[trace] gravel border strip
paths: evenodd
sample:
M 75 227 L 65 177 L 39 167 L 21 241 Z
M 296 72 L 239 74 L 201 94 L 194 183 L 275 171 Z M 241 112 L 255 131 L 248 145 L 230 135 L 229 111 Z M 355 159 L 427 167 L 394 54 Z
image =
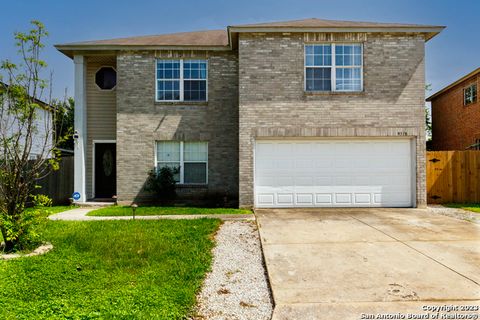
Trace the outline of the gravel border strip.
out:
M 458 208 L 453 208 L 447 207 L 440 205 L 430 205 L 429 204 L 428 209 L 434 213 L 435 213 L 463 220 L 477 224 L 480 224 L 480 214 L 466 210 L 465 210 Z
M 217 244 L 213 251 L 214 258 L 211 272 L 207 274 L 202 290 L 197 296 L 197 305 L 193 319 L 207 319 L 218 320 L 222 319 L 235 320 L 264 320 L 271 319 L 273 308 L 273 302 L 266 272 L 257 225 L 253 222 L 245 221 L 227 221 L 222 224 L 215 237 Z
M 0 254 L 0 260 L 10 260 L 25 257 L 29 257 L 42 255 L 47 253 L 51 250 L 53 249 L 53 245 L 49 243 L 46 243 L 41 245 L 33 251 L 32 252 L 27 254 L 19 253 Z

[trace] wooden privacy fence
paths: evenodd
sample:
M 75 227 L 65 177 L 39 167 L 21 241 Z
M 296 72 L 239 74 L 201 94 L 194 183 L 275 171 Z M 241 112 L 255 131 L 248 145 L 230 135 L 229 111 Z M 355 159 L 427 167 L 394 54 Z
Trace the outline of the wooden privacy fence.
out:
M 455 203 L 476 202 L 480 202 L 480 151 L 431 151 L 427 152 L 427 195 L 428 203 Z
M 48 176 L 36 182 L 42 188 L 36 189 L 35 194 L 43 194 L 49 196 L 53 201 L 54 205 L 68 204 L 74 188 L 74 157 L 64 157 L 60 162 L 60 166 L 59 170 L 51 172 Z

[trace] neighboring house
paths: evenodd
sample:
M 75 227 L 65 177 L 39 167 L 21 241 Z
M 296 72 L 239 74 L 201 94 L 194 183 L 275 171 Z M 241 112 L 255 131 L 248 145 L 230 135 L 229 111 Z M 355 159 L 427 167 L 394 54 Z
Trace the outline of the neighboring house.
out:
M 42 107 L 36 110 L 35 118 L 33 122 L 35 127 L 34 134 L 32 138 L 32 145 L 29 156 L 32 160 L 42 156 L 46 158 L 52 157 L 49 151 L 53 143 L 53 125 L 52 108 L 46 103 L 38 99 L 34 101 Z M 13 116 L 8 116 L 4 114 L 4 121 L 0 123 L 0 130 L 10 136 L 19 129 L 18 124 Z M 0 81 L 0 96 L 2 93 L 3 89 L 7 87 L 8 85 Z M 5 100 L 3 103 L 7 103 Z M 25 144 L 21 145 L 25 147 Z
M 147 200 L 149 195 L 143 188 L 149 171 L 156 167 L 167 166 L 180 168 L 176 177 L 180 196 L 200 199 L 207 194 L 219 194 L 237 200 L 240 207 L 293 207 L 297 206 L 342 207 L 413 207 L 426 205 L 425 163 L 424 74 L 424 43 L 441 31 L 444 27 L 404 24 L 355 22 L 309 19 L 293 21 L 231 26 L 225 30 L 205 31 L 83 42 L 57 45 L 57 49 L 75 61 L 75 125 L 78 135 L 75 148 L 75 188 L 82 196 L 80 201 L 117 195 L 119 202 Z
M 478 87 L 480 83 L 480 68 L 477 69 L 449 85 L 426 99 L 431 102 L 432 116 L 432 150 L 460 150 L 471 149 L 480 150 L 480 105 L 478 99 Z

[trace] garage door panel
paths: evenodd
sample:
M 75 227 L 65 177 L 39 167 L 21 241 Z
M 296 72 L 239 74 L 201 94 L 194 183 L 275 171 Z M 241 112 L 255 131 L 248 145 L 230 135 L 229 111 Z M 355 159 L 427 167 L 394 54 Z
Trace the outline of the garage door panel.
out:
M 293 177 L 280 177 L 276 176 L 278 177 L 265 177 L 257 178 L 256 184 L 257 190 L 262 190 L 262 188 L 268 191 L 269 190 L 275 190 L 283 188 L 289 188 L 294 189 L 294 184 L 295 178 Z
M 334 151 L 336 155 L 349 155 L 351 152 L 351 143 L 346 141 L 340 141 L 340 140 L 333 143 L 330 145 L 333 147 L 333 151 Z
M 405 200 L 401 200 L 402 198 L 405 199 L 410 195 L 407 193 L 377 193 L 379 194 L 375 194 L 375 199 L 374 197 L 375 204 L 378 204 L 379 206 L 398 207 L 404 207 L 411 206 L 411 205 L 410 201 Z
M 277 204 L 280 205 L 294 205 L 294 193 L 278 193 L 277 196 Z
M 333 195 L 330 193 L 316 193 L 315 196 L 315 201 L 316 205 L 332 205 L 333 203 Z
M 314 203 L 314 195 L 311 193 L 296 193 L 296 204 L 300 206 L 312 206 Z
M 295 169 L 300 170 L 298 171 L 311 170 L 316 167 L 315 165 L 315 161 L 312 159 L 295 159 Z
M 412 190 L 412 160 L 410 139 L 370 140 L 343 140 L 333 139 L 317 141 L 260 141 L 256 143 L 255 162 L 255 193 L 256 207 L 333 206 L 411 206 Z
M 319 157 L 315 159 L 315 170 L 321 169 L 320 170 L 320 171 L 324 171 L 332 168 L 334 163 L 334 159 L 327 157 L 325 157 L 325 156 L 321 154 L 316 157 Z
M 354 196 L 354 202 L 357 204 L 363 204 L 367 205 L 372 203 L 372 194 L 368 193 L 355 193 Z
M 331 176 L 316 176 L 315 179 L 315 185 L 318 186 L 329 186 L 333 185 L 333 177 Z
M 334 185 L 337 186 L 351 186 L 352 184 L 352 177 L 350 176 L 343 176 L 339 175 L 341 176 L 335 176 L 334 179 Z
M 273 206 L 276 204 L 274 200 L 275 194 L 273 193 L 258 193 L 256 197 L 257 199 L 257 205 L 260 206 Z
M 339 192 L 334 194 L 335 196 L 335 204 L 350 205 L 352 204 L 352 194 L 350 193 L 345 193 Z
M 295 186 L 305 186 L 312 187 L 316 185 L 314 177 L 310 176 L 301 176 L 299 177 L 295 177 L 294 182 Z
M 275 152 L 285 154 L 285 155 L 292 154 L 295 152 L 295 143 L 277 143 L 274 148 L 274 150 Z
M 367 175 L 358 175 L 353 177 L 353 184 L 357 186 L 367 186 L 372 184 L 372 177 Z
M 293 158 L 289 158 L 283 157 L 285 158 L 278 157 L 280 158 L 274 159 L 275 160 L 271 163 L 271 167 L 269 167 L 273 170 L 276 169 L 287 170 L 291 170 L 295 168 L 295 159 Z

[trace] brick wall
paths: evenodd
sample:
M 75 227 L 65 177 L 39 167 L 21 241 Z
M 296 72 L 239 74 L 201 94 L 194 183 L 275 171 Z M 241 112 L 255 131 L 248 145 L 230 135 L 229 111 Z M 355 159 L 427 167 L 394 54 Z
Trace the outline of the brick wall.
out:
M 480 139 L 480 103 L 478 97 L 476 103 L 464 106 L 464 102 L 463 89 L 477 82 L 477 91 L 480 87 L 479 78 L 478 74 L 459 84 L 437 97 L 432 102 L 432 150 L 464 150 L 475 142 L 476 139 Z
M 156 52 L 157 57 L 194 58 L 208 58 L 208 103 L 155 103 L 155 59 L 154 52 L 127 52 L 119 54 L 117 59 L 117 191 L 119 201 L 145 201 L 149 195 L 143 189 L 149 171 L 154 168 L 155 150 L 155 141 L 162 140 L 205 141 L 209 142 L 208 171 L 208 187 L 180 187 L 178 191 L 182 195 L 196 195 L 201 196 L 207 193 L 228 193 L 230 199 L 238 197 L 238 65 L 236 53 L 196 52 Z
M 316 38 L 304 33 L 280 34 L 244 34 L 239 35 L 239 164 L 240 186 L 239 194 L 240 206 L 249 207 L 254 204 L 253 183 L 253 152 L 255 139 L 265 137 L 359 137 L 395 136 L 404 132 L 415 141 L 417 168 L 416 201 L 418 206 L 424 206 L 426 202 L 425 168 L 424 71 L 424 39 L 417 35 L 363 34 L 359 35 L 351 34 L 328 36 L 333 41 L 348 41 L 352 38 L 361 39 L 364 44 L 364 92 L 352 94 L 342 93 L 312 94 L 304 93 L 304 47 L 305 39 Z

